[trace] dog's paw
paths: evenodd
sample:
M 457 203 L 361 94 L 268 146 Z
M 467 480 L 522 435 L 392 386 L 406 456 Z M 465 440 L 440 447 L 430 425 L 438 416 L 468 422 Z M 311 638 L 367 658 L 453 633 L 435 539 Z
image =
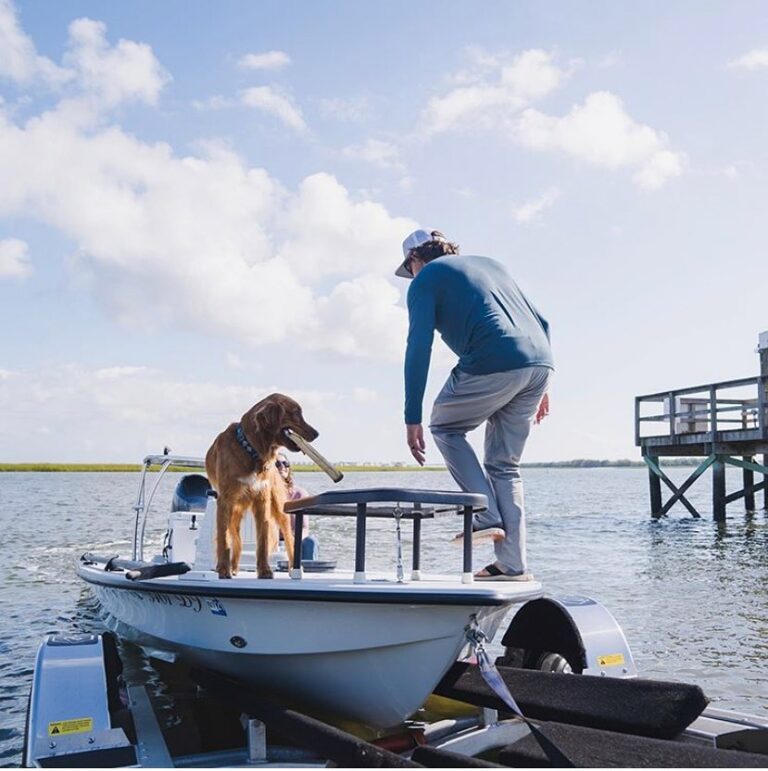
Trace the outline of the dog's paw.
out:
M 232 579 L 233 577 L 232 573 L 230 571 L 224 570 L 219 570 L 218 573 L 219 579 Z
M 258 570 L 258 579 L 272 579 L 274 576 L 272 569 L 267 568 L 266 570 Z

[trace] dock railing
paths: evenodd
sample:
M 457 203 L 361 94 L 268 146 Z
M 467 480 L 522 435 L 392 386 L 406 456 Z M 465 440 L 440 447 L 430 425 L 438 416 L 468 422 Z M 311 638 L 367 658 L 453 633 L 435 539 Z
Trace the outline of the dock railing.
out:
M 762 440 L 768 439 L 768 400 L 766 396 L 768 376 L 759 376 L 667 391 L 635 397 L 635 442 L 637 446 L 662 446 Z M 651 433 L 644 430 L 650 424 L 661 425 L 661 430 Z

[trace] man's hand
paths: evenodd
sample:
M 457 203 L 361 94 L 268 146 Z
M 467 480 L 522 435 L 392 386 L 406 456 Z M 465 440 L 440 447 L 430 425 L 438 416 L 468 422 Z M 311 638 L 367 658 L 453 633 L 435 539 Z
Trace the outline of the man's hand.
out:
M 540 424 L 543 419 L 548 416 L 549 412 L 549 397 L 548 393 L 545 393 L 541 400 L 536 414 L 534 420 L 534 424 Z
M 425 445 L 422 424 L 411 424 L 406 426 L 407 434 L 407 443 L 413 457 L 419 464 L 423 466 L 425 461 Z

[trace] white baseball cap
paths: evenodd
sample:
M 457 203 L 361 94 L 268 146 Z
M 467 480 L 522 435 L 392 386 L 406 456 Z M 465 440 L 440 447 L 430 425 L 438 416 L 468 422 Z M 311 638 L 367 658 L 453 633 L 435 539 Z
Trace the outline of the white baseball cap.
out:
M 412 250 L 430 241 L 445 241 L 444 237 L 431 234 L 437 231 L 427 231 L 422 229 L 418 229 L 411 233 L 403 242 L 402 246 L 404 259 L 398 268 L 395 273 L 396 276 L 405 278 L 412 279 L 413 275 L 406 266 L 409 255 Z

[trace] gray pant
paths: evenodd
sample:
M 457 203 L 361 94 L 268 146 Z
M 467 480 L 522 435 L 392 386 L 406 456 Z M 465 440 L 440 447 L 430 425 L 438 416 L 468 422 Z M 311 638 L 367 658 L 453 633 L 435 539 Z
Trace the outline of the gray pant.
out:
M 434 403 L 430 424 L 430 430 L 452 476 L 463 491 L 486 494 L 488 501 L 488 510 L 477 515 L 475 521 L 476 527 L 502 526 L 506 533 L 506 539 L 495 543 L 496 560 L 506 572 L 517 573 L 526 571 L 526 541 L 523 486 L 520 474 L 520 459 L 539 404 L 548 387 L 552 371 L 549 367 L 531 367 L 486 375 L 473 375 L 454 369 Z M 486 420 L 484 471 L 466 437 L 466 433 L 473 430 Z

